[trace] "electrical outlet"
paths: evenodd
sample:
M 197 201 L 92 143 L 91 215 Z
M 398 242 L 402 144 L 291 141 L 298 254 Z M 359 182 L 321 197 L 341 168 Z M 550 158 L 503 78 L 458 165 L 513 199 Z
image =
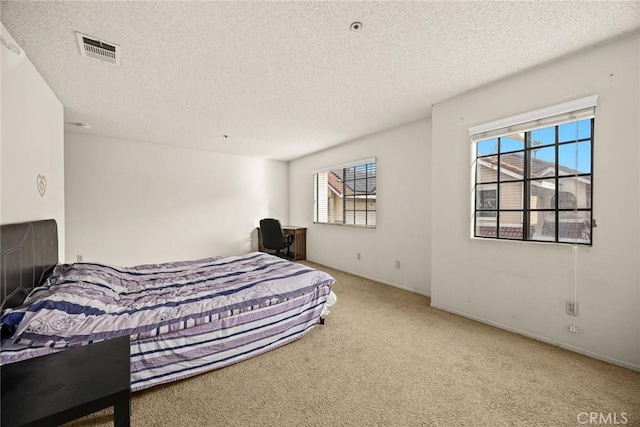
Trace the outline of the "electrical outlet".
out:
M 360 260 L 361 258 L 361 254 L 359 253 L 357 253 L 357 260 Z
M 401 261 L 397 260 L 395 262 L 395 267 L 398 269 L 400 269 L 400 262 Z
M 573 316 L 578 316 L 578 305 L 577 301 L 567 300 L 566 299 L 565 304 L 566 314 Z
M 82 254 L 78 254 L 77 257 L 77 262 L 83 262 L 83 256 Z
M 570 325 L 569 327 L 569 331 L 573 333 L 578 333 L 578 330 L 576 325 Z

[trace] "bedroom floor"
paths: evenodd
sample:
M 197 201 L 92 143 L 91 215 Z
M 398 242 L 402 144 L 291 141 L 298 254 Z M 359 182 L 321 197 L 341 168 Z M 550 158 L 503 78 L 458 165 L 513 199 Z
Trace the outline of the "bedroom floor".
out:
M 431 308 L 428 298 L 310 263 L 304 263 L 332 274 L 339 282 L 334 288 L 338 300 L 324 326 L 319 326 L 296 342 L 241 363 L 179 382 L 135 393 L 132 398 L 132 426 L 313 426 L 317 425 L 452 426 L 575 426 L 587 419 L 582 413 L 597 412 L 630 425 L 640 425 L 640 374 L 505 331 Z M 73 426 L 112 426 L 112 411 L 106 410 L 69 424 Z

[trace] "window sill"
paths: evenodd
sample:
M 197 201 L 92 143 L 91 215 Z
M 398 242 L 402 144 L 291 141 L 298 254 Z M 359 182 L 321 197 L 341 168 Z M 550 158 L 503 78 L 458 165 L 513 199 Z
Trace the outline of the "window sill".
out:
M 499 238 L 482 237 L 470 236 L 470 241 L 484 241 L 503 242 L 525 244 L 535 244 L 548 246 L 551 245 L 563 247 L 576 245 L 582 247 L 592 247 L 594 243 L 566 242 L 561 242 L 538 240 L 531 240 L 509 239 L 505 238 L 497 239 Z
M 333 226 L 346 227 L 364 229 L 376 229 L 376 226 L 370 226 L 353 224 L 349 224 L 331 223 L 317 222 L 313 222 L 314 225 L 324 225 Z

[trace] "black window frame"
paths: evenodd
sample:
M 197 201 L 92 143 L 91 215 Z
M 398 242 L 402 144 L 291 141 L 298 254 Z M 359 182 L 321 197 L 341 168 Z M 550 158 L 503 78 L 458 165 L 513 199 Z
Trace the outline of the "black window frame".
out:
M 595 118 L 591 117 L 580 120 L 590 120 L 590 135 L 585 138 L 577 138 L 565 141 L 560 141 L 559 130 L 564 123 L 552 124 L 524 132 L 524 148 L 520 150 L 513 150 L 501 151 L 501 138 L 510 136 L 506 135 L 482 139 L 475 142 L 475 173 L 473 193 L 474 203 L 473 228 L 473 237 L 482 239 L 526 241 L 544 243 L 574 244 L 592 246 L 594 222 L 593 217 L 593 199 L 595 127 Z M 532 177 L 530 167 L 532 156 L 541 147 L 532 145 L 531 135 L 534 130 L 554 128 L 554 144 L 546 144 L 543 148 L 555 147 L 555 168 L 554 175 L 543 177 Z M 583 142 L 590 142 L 590 173 L 560 174 L 559 152 L 561 147 L 570 144 L 577 144 Z M 590 181 L 588 195 L 589 199 L 586 208 L 570 207 L 559 207 L 558 202 L 564 192 L 560 190 L 559 180 L 565 178 L 576 178 L 590 177 Z M 576 236 L 572 241 L 566 241 L 567 237 L 561 235 L 561 220 L 564 212 L 588 212 L 588 242 L 578 241 Z M 554 207 L 531 207 L 530 184 L 535 181 L 540 181 L 554 179 Z M 553 240 L 533 238 L 533 231 L 531 226 L 530 215 L 535 212 L 550 213 L 554 214 L 554 233 Z M 501 180 L 502 156 L 507 154 L 512 155 L 522 153 L 523 169 L 522 179 Z M 520 182 L 522 186 L 522 203 L 520 209 L 508 209 L 500 207 L 501 186 Z M 522 214 L 522 238 L 509 236 L 505 237 L 501 236 L 500 213 L 511 213 Z M 496 181 L 488 181 L 478 182 L 479 170 L 480 165 L 478 160 L 489 159 L 496 156 Z M 496 209 L 487 209 L 482 203 L 480 195 L 484 190 L 480 190 L 477 186 L 482 186 L 495 188 L 496 194 Z M 495 236 L 490 236 L 479 234 L 478 218 L 483 219 L 495 219 Z M 478 142 L 497 139 L 497 151 L 482 155 L 478 153 Z M 575 218 L 573 232 L 577 236 L 579 219 Z M 576 201 L 576 196 L 571 193 Z

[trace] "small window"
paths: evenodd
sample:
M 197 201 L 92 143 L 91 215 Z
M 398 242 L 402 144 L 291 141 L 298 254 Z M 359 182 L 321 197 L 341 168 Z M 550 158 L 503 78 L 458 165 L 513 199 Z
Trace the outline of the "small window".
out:
M 316 172 L 313 176 L 314 206 L 313 223 L 348 225 L 376 228 L 377 199 L 377 166 L 375 158 L 333 167 L 326 170 Z
M 591 107 L 559 115 L 517 124 L 500 129 L 484 129 L 480 135 L 470 131 L 474 145 L 475 177 L 472 201 L 473 205 L 473 237 L 484 238 L 582 244 L 591 245 L 593 225 L 592 208 L 594 112 L 595 100 L 591 99 L 594 103 Z M 503 124 L 511 118 L 495 122 Z M 477 126 L 486 127 L 491 124 Z
M 479 197 L 477 204 L 478 208 L 477 215 L 481 217 L 496 217 L 497 211 L 497 189 L 482 189 L 481 187 L 478 191 Z

